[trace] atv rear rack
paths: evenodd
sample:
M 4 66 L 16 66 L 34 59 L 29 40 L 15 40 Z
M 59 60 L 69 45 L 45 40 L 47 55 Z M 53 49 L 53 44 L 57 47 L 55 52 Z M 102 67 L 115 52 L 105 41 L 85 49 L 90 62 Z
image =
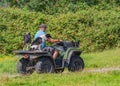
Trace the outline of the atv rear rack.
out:
M 18 51 L 13 51 L 18 55 L 26 55 L 24 54 L 33 55 L 31 56 L 35 55 L 36 56 L 42 54 L 47 54 L 49 52 L 43 51 L 28 51 L 24 50 L 26 51 L 20 50 L 16 50 Z

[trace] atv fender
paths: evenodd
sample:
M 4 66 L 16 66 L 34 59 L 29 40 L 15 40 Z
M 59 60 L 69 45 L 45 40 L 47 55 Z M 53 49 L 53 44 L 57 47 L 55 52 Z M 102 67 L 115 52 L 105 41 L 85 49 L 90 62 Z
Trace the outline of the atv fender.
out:
M 44 56 L 39 56 L 38 59 L 45 58 L 51 59 L 50 60 L 53 64 L 54 66 L 55 64 L 53 57 L 49 56 L 46 56 L 42 55 Z
M 70 61 L 73 56 L 80 56 L 81 52 L 80 50 L 71 50 L 67 56 L 66 60 L 67 66 L 69 65 Z

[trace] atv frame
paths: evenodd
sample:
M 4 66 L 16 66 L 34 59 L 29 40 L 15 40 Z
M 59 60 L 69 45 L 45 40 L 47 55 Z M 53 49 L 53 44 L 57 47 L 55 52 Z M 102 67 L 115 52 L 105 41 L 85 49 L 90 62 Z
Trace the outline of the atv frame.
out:
M 52 46 L 55 47 L 59 52 L 59 54 L 56 60 L 54 60 L 51 54 L 51 53 L 44 51 L 40 50 L 32 51 L 25 51 L 21 50 L 19 51 L 15 51 L 16 54 L 22 56 L 22 58 L 18 61 L 17 68 L 18 73 L 23 74 L 31 74 L 35 71 L 40 74 L 41 73 L 53 73 L 53 72 L 57 73 L 61 73 L 63 72 L 65 68 L 69 68 L 67 69 L 72 72 L 83 70 L 84 66 L 84 62 L 82 58 L 80 57 L 81 53 L 82 52 L 78 49 L 79 48 L 75 46 L 69 47 L 65 47 L 65 44 L 67 44 L 63 42 L 62 46 L 61 43 L 57 43 L 54 45 Z

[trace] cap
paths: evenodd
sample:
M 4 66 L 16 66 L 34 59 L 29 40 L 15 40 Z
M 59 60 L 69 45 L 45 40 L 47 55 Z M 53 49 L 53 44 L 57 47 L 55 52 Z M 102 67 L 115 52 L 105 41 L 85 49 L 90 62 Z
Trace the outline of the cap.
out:
M 48 27 L 44 24 L 42 24 L 41 23 L 40 28 L 46 28 Z

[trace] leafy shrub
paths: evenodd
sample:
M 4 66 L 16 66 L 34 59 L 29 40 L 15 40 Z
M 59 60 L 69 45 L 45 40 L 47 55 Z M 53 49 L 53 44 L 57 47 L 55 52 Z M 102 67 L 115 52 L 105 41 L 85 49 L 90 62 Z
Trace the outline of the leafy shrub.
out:
M 90 7 L 94 7 L 94 6 L 98 8 L 96 9 L 110 9 L 114 6 L 120 6 L 120 0 L 1 0 L 0 5 L 2 5 L 6 7 L 6 6 L 15 7 L 22 8 L 38 12 L 41 12 L 47 14 L 65 13 L 70 12 L 76 12 L 81 10 L 82 9 L 86 9 Z
M 32 34 L 32 38 L 36 32 L 37 31 L 40 24 L 43 23 L 44 23 L 48 25 L 48 33 L 52 34 L 53 38 L 58 38 L 64 40 L 80 40 L 80 46 L 83 51 L 88 52 L 92 51 L 101 50 L 118 47 L 120 47 L 120 8 L 116 7 L 117 8 L 113 8 L 110 10 L 102 10 L 100 11 L 93 8 L 88 9 L 79 11 L 75 13 L 70 13 L 55 15 L 47 15 L 37 12 L 22 11 L 22 10 L 15 8 L 0 8 L 0 43 L 1 53 L 10 53 L 14 50 L 22 49 L 23 39 L 23 35 L 25 32 L 29 32 Z

